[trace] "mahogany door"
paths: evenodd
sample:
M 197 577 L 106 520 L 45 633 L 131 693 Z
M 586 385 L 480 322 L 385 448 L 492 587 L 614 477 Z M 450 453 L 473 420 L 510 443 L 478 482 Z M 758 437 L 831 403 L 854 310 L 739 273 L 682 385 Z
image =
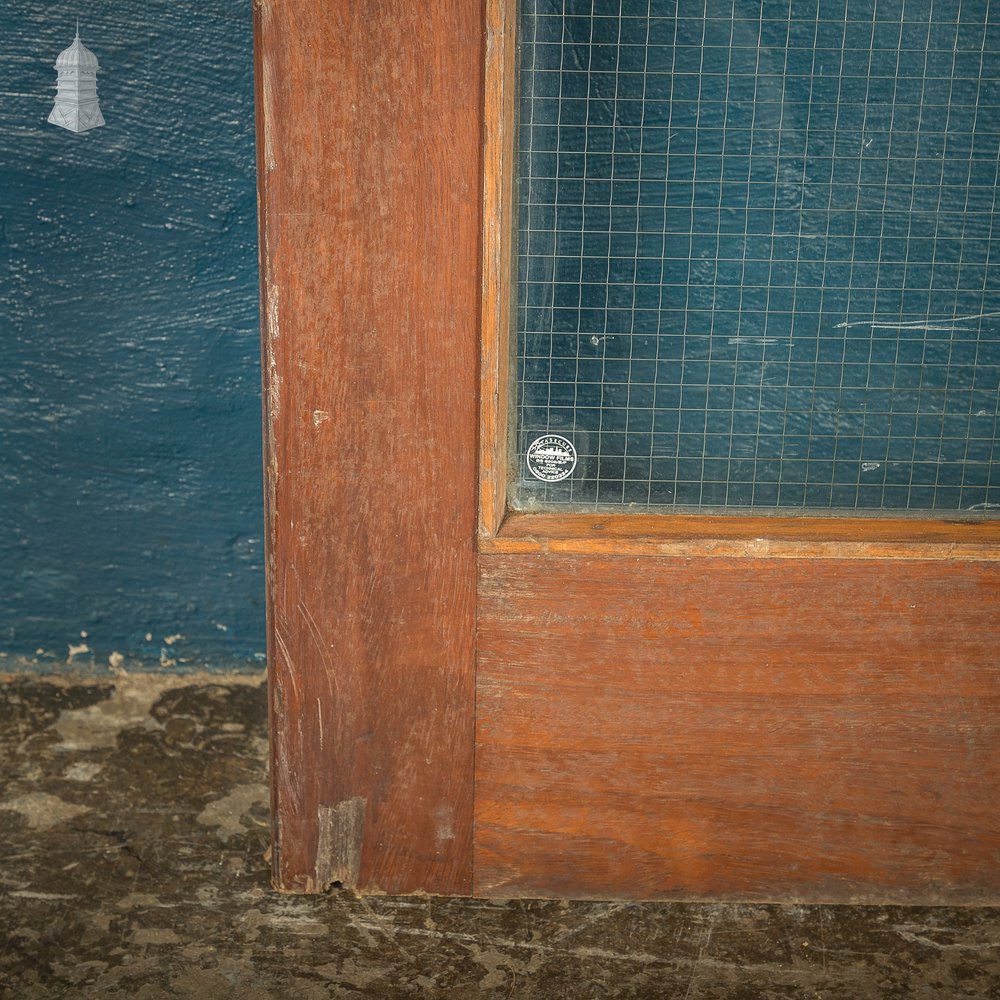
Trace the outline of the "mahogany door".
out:
M 508 0 L 443 0 L 431 3 L 256 3 L 256 30 L 267 504 L 274 881 L 281 890 L 315 892 L 337 883 L 364 891 L 530 896 L 985 902 L 1000 899 L 1000 837 L 993 804 L 1000 792 L 1000 677 L 996 647 L 1000 544 L 996 520 L 516 512 L 508 504 L 515 11 Z

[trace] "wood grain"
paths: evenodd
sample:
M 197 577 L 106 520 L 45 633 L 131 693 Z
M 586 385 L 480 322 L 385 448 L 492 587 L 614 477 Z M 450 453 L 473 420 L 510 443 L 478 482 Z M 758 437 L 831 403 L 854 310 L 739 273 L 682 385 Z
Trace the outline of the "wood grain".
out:
M 1000 560 L 1000 521 L 887 517 L 851 518 L 804 516 L 679 515 L 636 513 L 551 513 L 508 513 L 495 536 L 481 542 L 482 551 L 527 554 L 543 552 L 602 555 L 617 554 L 695 557 L 839 558 L 992 561 Z
M 512 270 L 515 236 L 513 209 L 515 110 L 515 5 L 508 0 L 486 0 L 485 94 L 484 99 L 483 292 L 481 366 L 480 536 L 493 537 L 505 513 L 508 471 L 511 347 Z
M 1000 569 L 996 564 L 843 560 L 684 559 L 537 554 L 481 557 L 477 731 L 476 892 L 485 895 L 843 901 L 1000 902 L 1000 828 L 994 811 L 1000 788 L 1000 663 L 997 652 Z
M 478 338 L 481 190 L 483 25 L 480 4 L 446 0 L 431 5 L 384 3 L 262 2 L 255 7 L 264 342 L 275 885 L 288 891 L 320 891 L 337 879 L 368 891 L 457 893 L 469 890 L 471 873 Z

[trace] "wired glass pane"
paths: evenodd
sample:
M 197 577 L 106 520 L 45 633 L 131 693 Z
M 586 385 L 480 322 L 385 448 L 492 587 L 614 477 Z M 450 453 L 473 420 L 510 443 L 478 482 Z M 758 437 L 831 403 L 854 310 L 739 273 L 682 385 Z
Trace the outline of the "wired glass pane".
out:
M 1000 508 L 997 438 L 1000 361 L 1000 234 L 994 231 L 1000 140 L 1000 0 L 520 0 L 519 33 L 518 327 L 514 506 L 525 510 L 541 503 L 789 511 L 989 512 Z

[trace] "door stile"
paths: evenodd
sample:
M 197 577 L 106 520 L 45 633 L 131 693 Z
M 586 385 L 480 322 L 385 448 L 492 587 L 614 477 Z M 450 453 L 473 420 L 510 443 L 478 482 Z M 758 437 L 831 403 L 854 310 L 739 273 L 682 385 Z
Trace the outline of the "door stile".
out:
M 478 337 L 480 298 L 483 27 L 480 3 L 460 0 L 423 4 L 260 1 L 255 8 L 265 426 L 274 884 L 284 891 L 319 892 L 337 883 L 362 891 L 464 893 L 472 886 L 472 836 Z

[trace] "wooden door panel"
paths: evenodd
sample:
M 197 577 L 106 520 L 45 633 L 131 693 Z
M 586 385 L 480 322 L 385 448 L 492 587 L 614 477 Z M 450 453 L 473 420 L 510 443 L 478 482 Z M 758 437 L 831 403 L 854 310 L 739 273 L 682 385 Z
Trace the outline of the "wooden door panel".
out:
M 1000 525 L 882 520 L 511 516 L 506 505 L 514 53 L 512 0 L 442 0 L 434 5 L 261 0 L 255 4 L 265 419 L 274 882 L 282 890 L 319 892 L 334 881 L 365 891 L 667 898 L 671 897 L 1000 901 L 1000 836 L 992 813 L 1000 791 L 1000 673 L 996 651 Z
M 868 560 L 686 559 L 493 554 L 481 557 L 476 770 L 476 891 L 483 894 L 829 900 L 979 900 L 1000 898 L 1000 835 L 993 802 L 1000 783 L 1000 681 L 994 640 L 1000 575 L 996 564 Z

